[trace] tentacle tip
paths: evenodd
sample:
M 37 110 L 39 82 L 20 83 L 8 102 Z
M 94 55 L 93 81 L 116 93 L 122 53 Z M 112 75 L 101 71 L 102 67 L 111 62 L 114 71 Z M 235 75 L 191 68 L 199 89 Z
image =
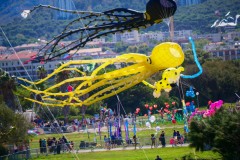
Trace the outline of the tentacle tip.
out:
M 161 94 L 160 92 L 158 93 L 154 91 L 153 94 L 154 98 L 159 98 Z

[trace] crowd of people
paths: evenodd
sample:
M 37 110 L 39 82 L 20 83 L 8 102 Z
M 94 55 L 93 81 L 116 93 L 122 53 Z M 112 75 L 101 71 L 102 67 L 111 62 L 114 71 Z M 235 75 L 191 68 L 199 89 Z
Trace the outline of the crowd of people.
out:
M 178 144 L 182 145 L 184 143 L 184 139 L 183 135 L 181 135 L 179 131 L 175 131 L 174 129 L 173 133 L 173 136 L 170 140 L 170 144 L 173 146 L 177 146 Z
M 60 154 L 61 152 L 72 151 L 74 147 L 74 145 L 73 141 L 68 141 L 65 137 L 64 135 L 62 138 L 59 138 L 58 141 L 55 137 L 46 139 L 39 139 L 40 154 L 41 153 L 49 153 Z
M 173 136 L 170 138 L 170 142 L 169 143 L 173 146 L 171 147 L 176 146 L 179 144 L 182 145 L 184 143 L 184 139 L 183 135 L 181 135 L 179 131 L 174 130 L 173 132 Z M 159 142 L 161 143 L 162 147 L 166 147 L 166 142 L 165 133 L 166 132 L 162 131 L 159 137 Z M 151 134 L 151 148 L 156 147 L 156 138 L 154 134 Z

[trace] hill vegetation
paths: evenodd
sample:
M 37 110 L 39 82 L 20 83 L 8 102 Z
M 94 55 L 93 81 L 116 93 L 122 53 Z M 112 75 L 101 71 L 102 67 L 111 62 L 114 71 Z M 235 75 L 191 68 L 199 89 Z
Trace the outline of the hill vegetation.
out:
M 35 12 L 27 19 L 22 19 L 19 14 L 25 9 L 31 9 L 35 6 L 39 4 L 48 4 L 53 5 L 49 1 L 41 0 L 29 1 L 7 0 L 0 4 L 0 23 L 10 40 L 14 46 L 22 44 L 27 43 L 35 42 L 37 39 L 41 38 L 49 40 L 54 36 L 58 35 L 64 27 L 70 20 L 56 19 L 55 13 L 48 9 L 40 9 Z M 223 17 L 229 11 L 231 11 L 231 16 L 235 17 L 235 15 L 240 13 L 240 6 L 237 0 L 226 1 L 220 0 L 208 0 L 203 3 L 198 5 L 194 5 L 186 7 L 179 7 L 175 14 L 174 19 L 175 30 L 188 30 L 190 29 L 198 33 L 207 33 L 214 32 L 217 30 L 210 28 L 213 23 L 218 17 L 214 14 L 217 9 L 221 13 Z M 130 4 L 128 0 L 101 0 L 97 1 L 91 0 L 74 0 L 75 6 L 78 10 L 87 11 L 85 10 L 96 11 L 104 11 L 118 7 L 129 8 L 140 11 L 145 11 L 145 6 L 148 0 L 132 0 Z M 145 31 L 153 30 L 151 31 L 168 31 L 167 23 L 162 23 L 149 28 Z M 7 47 L 7 44 L 3 39 L 3 45 Z

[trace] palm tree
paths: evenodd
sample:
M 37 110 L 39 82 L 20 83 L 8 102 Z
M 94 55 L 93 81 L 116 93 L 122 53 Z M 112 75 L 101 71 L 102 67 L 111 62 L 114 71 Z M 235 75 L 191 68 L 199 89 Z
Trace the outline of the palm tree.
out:
M 11 77 L 9 73 L 5 71 L 0 68 L 0 94 L 1 94 L 6 105 L 14 111 L 16 110 L 15 97 L 13 91 L 16 91 L 16 82 L 15 77 Z
M 69 71 L 65 70 L 65 71 L 60 72 L 56 75 L 55 80 L 56 83 L 59 83 L 67 79 L 71 76 L 71 71 Z M 62 110 L 64 116 L 65 122 L 66 124 L 68 121 L 68 116 L 70 111 L 70 107 L 68 106 L 64 106 Z M 66 84 L 62 85 L 59 87 L 59 91 L 63 93 L 66 92 L 68 85 L 69 84 Z M 55 67 L 57 68 L 61 66 L 61 65 L 65 63 L 63 62 L 59 62 L 59 64 Z M 62 101 L 63 100 L 67 97 L 62 97 Z
M 45 66 L 38 66 L 37 69 L 37 73 L 38 79 L 42 79 L 46 77 L 47 76 L 47 72 L 44 67 Z M 31 93 L 30 97 L 39 101 L 42 101 L 41 94 L 37 94 L 37 95 L 33 93 Z M 33 88 L 41 90 L 44 90 L 45 88 L 45 83 L 39 83 L 41 84 L 37 84 L 36 86 L 33 86 Z M 34 107 L 35 105 L 37 110 L 38 109 L 42 106 L 40 104 L 36 104 L 34 102 L 32 107 L 34 111 Z
M 38 79 L 42 79 L 46 77 L 47 76 L 47 72 L 44 67 L 45 66 L 39 66 L 38 65 L 37 70 Z M 44 90 L 44 83 L 42 83 L 36 86 L 41 90 Z
M 42 79 L 46 77 L 47 76 L 47 72 L 44 67 L 45 66 L 38 66 L 37 69 L 37 74 L 39 79 Z

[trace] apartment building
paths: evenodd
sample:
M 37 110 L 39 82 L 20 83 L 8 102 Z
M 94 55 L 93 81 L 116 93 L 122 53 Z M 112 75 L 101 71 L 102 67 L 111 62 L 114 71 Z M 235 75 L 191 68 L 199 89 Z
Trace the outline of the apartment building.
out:
M 213 58 L 220 58 L 224 60 L 233 60 L 240 59 L 240 43 L 237 42 L 233 43 L 231 41 L 229 42 L 217 42 L 213 43 L 213 42 L 208 44 L 204 46 L 203 50 L 210 52 Z
M 113 40 L 113 42 L 122 42 L 131 43 L 135 43 L 140 41 L 139 36 L 139 34 L 137 30 L 134 30 L 130 32 L 118 33 L 113 34 L 112 38 Z

